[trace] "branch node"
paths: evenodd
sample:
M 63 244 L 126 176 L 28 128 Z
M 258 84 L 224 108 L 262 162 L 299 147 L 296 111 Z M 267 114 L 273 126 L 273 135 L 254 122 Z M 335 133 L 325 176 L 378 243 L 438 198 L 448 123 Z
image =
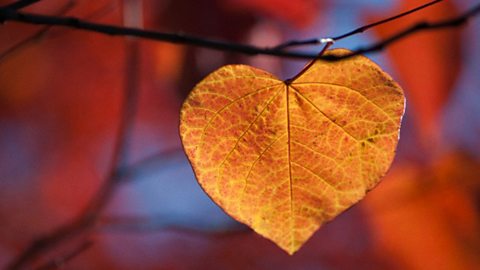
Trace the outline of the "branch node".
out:
M 322 45 L 323 44 L 330 43 L 331 45 L 335 43 L 335 40 L 332 38 L 320 38 L 319 41 Z

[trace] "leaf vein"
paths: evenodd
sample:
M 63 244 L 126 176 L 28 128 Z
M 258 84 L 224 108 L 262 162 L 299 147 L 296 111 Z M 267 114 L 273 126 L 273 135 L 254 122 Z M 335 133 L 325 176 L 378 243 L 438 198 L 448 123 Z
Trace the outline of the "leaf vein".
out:
M 290 85 L 294 92 L 304 99 L 312 106 L 321 114 L 333 124 L 339 128 L 345 133 L 354 139 L 358 142 L 361 140 L 359 139 L 354 136 L 349 132 L 342 126 L 337 123 L 326 114 L 319 108 L 309 99 L 305 96 L 297 89 L 291 85 Z
M 248 93 L 236 99 L 231 101 L 215 112 L 203 129 L 202 136 L 201 134 L 200 144 L 203 144 L 205 141 L 205 136 L 207 128 L 209 128 L 212 123 L 216 118 L 220 116 L 221 113 L 231 106 L 244 99 L 252 95 L 258 94 L 259 93 L 270 88 L 276 87 L 277 86 L 281 84 L 282 83 L 277 83 L 279 84 L 274 84 L 269 86 L 263 87 L 256 90 Z
M 221 79 L 209 80 L 200 82 L 196 87 L 198 87 L 204 85 L 223 82 L 230 80 L 237 79 L 241 79 L 250 78 L 268 80 L 278 82 L 278 79 L 267 77 L 261 77 L 254 75 L 250 75 L 252 76 L 240 76 L 224 77 Z
M 317 173 L 313 171 L 309 168 L 296 162 L 292 161 L 291 163 L 305 170 L 310 173 L 316 177 L 324 183 L 335 191 L 337 192 L 344 193 L 346 192 L 341 190 L 340 190 L 334 185 L 321 176 Z
M 221 170 L 220 169 L 235 150 L 237 148 L 240 141 L 248 132 L 254 124 L 263 114 L 267 109 L 269 106 L 281 92 L 281 88 L 277 93 L 270 98 L 267 103 L 251 122 L 249 124 L 247 127 L 237 139 L 234 146 L 227 154 L 221 163 L 217 168 L 217 170 Z M 221 176 L 217 179 L 221 179 L 223 175 L 223 171 L 218 175 Z M 217 183 L 217 190 L 218 188 L 218 181 Z M 218 189 L 217 192 L 218 194 Z
M 386 112 L 384 108 L 383 108 L 375 102 L 369 99 L 363 94 L 358 90 L 350 87 L 338 84 L 323 82 L 303 82 L 299 83 L 293 83 L 297 85 L 306 84 L 313 84 L 326 85 L 331 86 L 344 88 L 349 90 L 352 92 L 356 93 L 368 102 L 372 104 L 376 107 L 391 121 L 393 121 L 390 115 Z

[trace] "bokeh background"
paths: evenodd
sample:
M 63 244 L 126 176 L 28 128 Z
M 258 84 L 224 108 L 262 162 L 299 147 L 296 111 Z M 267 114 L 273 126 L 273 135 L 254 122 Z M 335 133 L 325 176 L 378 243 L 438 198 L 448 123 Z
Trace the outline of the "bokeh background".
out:
M 293 256 L 289 256 L 273 244 L 227 216 L 201 190 L 182 151 L 178 133 L 179 111 L 182 101 L 197 81 L 224 64 L 243 63 L 262 68 L 287 79 L 305 65 L 305 61 L 263 56 L 250 56 L 166 43 L 109 36 L 57 27 L 51 28 L 8 22 L 0 26 L 0 269 L 17 256 L 35 239 L 75 219 L 95 195 L 108 175 L 121 118 L 121 105 L 126 84 L 133 82 L 138 96 L 138 110 L 134 117 L 127 163 L 133 172 L 126 183 L 120 184 L 99 217 L 95 227 L 87 232 L 73 237 L 41 258 L 40 264 L 62 256 L 84 240 L 93 243 L 64 262 L 63 269 L 480 269 L 480 18 L 473 18 L 466 27 L 415 34 L 370 57 L 391 74 L 406 91 L 407 104 L 397 156 L 387 176 L 365 199 L 323 227 Z M 44 0 L 24 10 L 31 12 L 55 15 L 68 15 L 103 23 L 137 26 L 161 31 L 190 33 L 202 37 L 265 46 L 273 46 L 291 39 L 334 36 L 427 2 L 423 0 L 203 0 L 199 1 L 177 0 L 84 0 L 80 1 Z M 474 0 L 448 0 L 425 10 L 338 42 L 335 46 L 353 49 L 378 41 L 416 22 L 451 18 L 479 2 Z M 320 47 L 305 47 L 305 51 L 318 52 Z M 0 0 L 0 6 L 13 1 Z

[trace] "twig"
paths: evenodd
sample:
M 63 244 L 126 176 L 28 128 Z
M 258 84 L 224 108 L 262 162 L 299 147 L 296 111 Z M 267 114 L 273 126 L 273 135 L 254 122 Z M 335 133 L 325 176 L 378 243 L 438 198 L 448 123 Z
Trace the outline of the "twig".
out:
M 43 38 L 45 35 L 53 26 L 49 25 L 50 26 L 45 26 L 37 32 L 34 34 L 20 41 L 6 50 L 4 52 L 0 53 L 0 62 L 6 58 L 8 56 L 14 53 Z M 75 6 L 75 2 L 73 0 L 69 0 L 61 9 L 57 14 L 58 15 L 62 15 L 69 11 L 70 10 Z
M 336 41 L 352 36 L 356 34 L 362 33 L 367 30 L 374 27 L 400 18 L 428 7 L 444 0 L 435 0 L 420 6 L 399 14 L 364 26 L 358 28 L 341 35 L 335 37 L 329 38 Z M 325 38 L 313 38 L 315 39 L 299 40 L 295 40 L 284 43 L 279 45 L 274 48 L 278 49 L 284 49 L 288 47 L 308 45 L 315 45 L 324 43 Z
M 299 77 L 307 71 L 311 66 L 315 64 L 316 60 L 322 58 L 323 54 L 334 44 L 334 40 L 330 39 L 325 42 L 325 45 L 319 53 L 318 52 L 317 58 L 311 61 L 306 65 L 302 68 L 302 70 L 293 77 L 288 79 L 284 81 L 286 83 L 284 84 L 290 85 L 295 79 Z
M 451 28 L 458 27 L 467 23 L 469 19 L 474 17 L 480 14 L 480 3 L 472 8 L 461 15 L 452 19 L 450 19 L 434 22 L 436 23 L 425 22 L 421 22 L 414 25 L 384 40 L 367 47 L 361 47 L 350 53 L 339 57 L 338 56 L 328 55 L 321 58 L 325 60 L 332 61 L 347 59 L 359 55 L 373 52 L 380 51 L 386 47 L 399 40 L 405 37 L 424 30 L 438 30 L 446 28 Z
M 94 226 L 98 216 L 111 198 L 122 179 L 122 172 L 128 156 L 129 141 L 135 115 L 136 115 L 138 96 L 138 69 L 139 65 L 138 61 L 139 51 L 137 40 L 128 40 L 127 45 L 126 78 L 124 98 L 120 127 L 118 133 L 116 144 L 113 155 L 111 167 L 107 179 L 86 208 L 73 222 L 59 227 L 50 234 L 36 240 L 17 258 L 9 265 L 9 269 L 19 269 L 39 257 L 46 250 L 56 247 L 63 241 L 88 230 Z
M 356 34 L 361 33 L 362 33 L 367 30 L 374 27 L 394 20 L 405 16 L 418 11 L 425 8 L 443 1 L 444 0 L 437 0 L 425 4 L 405 12 L 389 18 L 358 28 L 350 32 L 331 38 L 335 41 L 337 41 Z
M 123 27 L 112 25 L 102 24 L 85 21 L 74 17 L 68 17 L 50 16 L 27 13 L 6 9 L 0 9 L 0 21 L 16 21 L 30 24 L 49 25 L 62 26 L 89 31 L 111 35 L 129 36 L 180 44 L 184 44 L 224 51 L 230 51 L 252 55 L 260 55 L 258 54 L 304 59 L 311 59 L 315 58 L 316 54 L 301 52 L 289 52 L 267 48 L 261 48 L 254 46 L 215 40 L 211 40 L 180 33 L 167 33 L 128 27 Z
M 83 212 L 72 222 L 55 229 L 53 232 L 33 241 L 31 245 L 13 262 L 10 265 L 7 269 L 19 269 L 28 262 L 33 261 L 44 251 L 52 249 L 65 240 L 81 234 L 93 227 L 94 223 L 98 216 L 98 212 L 95 214 Z M 147 157 L 128 166 L 121 168 L 115 175 L 116 179 L 114 181 L 117 183 L 126 183 L 129 179 L 137 177 L 141 171 L 144 171 L 152 166 L 170 159 L 172 154 L 180 153 L 182 149 L 169 149 Z M 92 206 L 94 204 L 98 206 L 98 203 L 91 203 Z M 178 159 L 177 154 L 174 158 Z M 95 198 L 99 197 L 98 194 Z M 155 168 L 158 170 L 159 167 Z
M 38 41 L 42 40 L 53 26 L 54 25 L 47 25 L 42 28 L 34 34 L 20 41 L 6 50 L 0 54 L 0 62 L 9 56 L 33 44 Z M 115 7 L 115 2 L 110 1 L 110 2 L 101 7 L 97 10 L 85 17 L 85 19 L 96 19 L 107 14 L 112 11 Z M 63 15 L 72 9 L 76 5 L 75 0 L 69 0 L 62 9 L 58 12 L 56 16 Z M 61 32 L 56 35 L 49 34 L 48 37 L 51 38 L 58 36 Z
M 72 237 L 80 234 L 86 230 L 91 224 L 91 222 L 82 217 L 78 219 L 71 223 L 67 224 L 55 229 L 53 232 L 33 241 L 30 246 L 13 261 L 7 266 L 7 269 L 20 269 L 28 263 L 33 261 L 40 257 L 40 256 L 44 251 L 52 249 L 60 245 L 63 241 Z
M 42 0 L 20 0 L 15 2 L 14 2 L 10 4 L 4 6 L 0 8 L 3 8 L 17 10 L 27 7 L 40 1 Z
M 218 232 L 225 233 L 242 233 L 247 231 L 251 231 L 247 226 L 240 223 L 215 228 L 209 227 L 199 228 L 197 225 L 194 229 L 191 226 L 181 225 L 182 221 L 171 217 L 167 217 L 164 215 L 157 215 L 151 216 L 108 216 L 99 218 L 98 226 L 95 228 L 101 232 L 113 233 L 122 232 L 145 233 L 162 230 L 171 230 L 173 229 L 187 232 L 204 233 L 217 234 Z
M 68 262 L 91 247 L 94 243 L 91 241 L 87 241 L 83 242 L 78 246 L 74 249 L 66 254 L 60 257 L 58 257 L 44 264 L 37 268 L 35 269 L 38 270 L 47 270 L 63 268 L 67 262 Z
M 15 10 L 0 8 L 0 21 L 14 21 L 32 24 L 61 26 L 111 35 L 130 36 L 159 41 L 182 44 L 213 49 L 215 50 L 236 52 L 251 55 L 268 55 L 282 57 L 301 59 L 316 59 L 318 54 L 295 51 L 286 51 L 281 49 L 271 48 L 263 48 L 255 46 L 208 39 L 177 33 L 167 33 L 128 27 L 123 27 L 112 25 L 95 23 L 86 21 L 73 17 L 63 17 L 42 15 L 20 12 Z M 322 56 L 321 59 L 328 60 L 338 60 L 348 58 L 360 54 L 364 54 L 379 51 L 388 45 L 421 30 L 433 30 L 450 27 L 457 27 L 464 24 L 470 18 L 479 14 L 480 5 L 477 5 L 460 16 L 453 19 L 441 21 L 435 23 L 425 22 L 420 23 L 397 34 L 385 40 L 367 47 L 361 48 L 354 50 L 352 54 L 348 54 L 340 57 L 326 56 Z

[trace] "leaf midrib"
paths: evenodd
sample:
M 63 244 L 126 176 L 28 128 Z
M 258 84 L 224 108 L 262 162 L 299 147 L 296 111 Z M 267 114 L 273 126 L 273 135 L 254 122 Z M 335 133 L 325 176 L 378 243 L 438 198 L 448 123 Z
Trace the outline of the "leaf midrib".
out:
M 294 218 L 293 189 L 292 166 L 291 161 L 291 142 L 290 119 L 290 114 L 289 85 L 285 84 L 286 105 L 287 123 L 287 153 L 288 163 L 289 177 L 290 199 L 290 228 L 291 238 L 290 251 L 294 251 L 295 247 L 294 245 L 295 241 L 294 236 Z

